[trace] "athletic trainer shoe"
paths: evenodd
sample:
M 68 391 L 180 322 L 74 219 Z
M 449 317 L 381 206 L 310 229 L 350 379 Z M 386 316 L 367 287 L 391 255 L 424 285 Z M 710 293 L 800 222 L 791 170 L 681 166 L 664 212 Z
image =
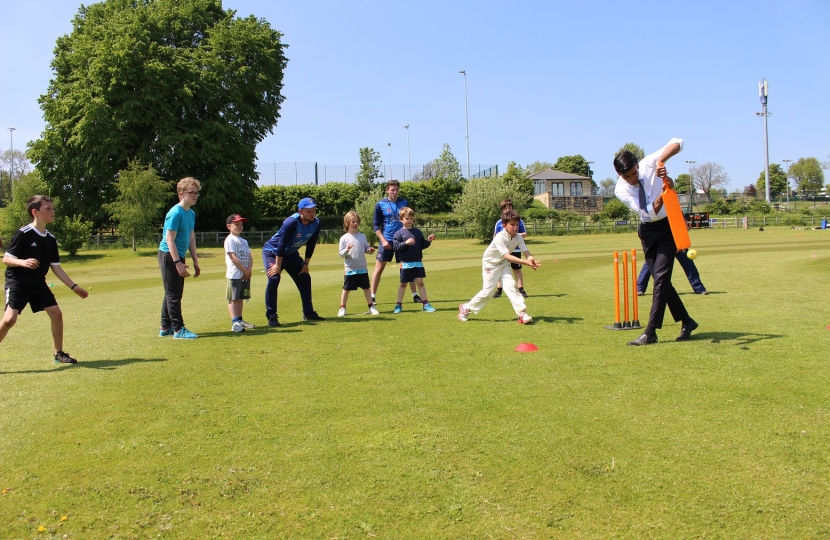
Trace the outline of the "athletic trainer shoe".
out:
M 166 329 L 162 328 L 161 328 L 159 332 L 159 337 L 173 336 L 175 331 L 171 328 Z
M 523 298 L 528 298 L 528 295 L 522 287 L 519 291 Z
M 54 355 L 54 364 L 76 364 L 77 360 L 73 358 L 67 353 L 63 351 L 59 351 L 58 353 Z
M 398 314 L 402 312 L 402 306 L 399 304 L 397 304 L 394 309 L 393 312 L 393 314 Z
M 500 298 L 502 295 L 503 290 L 501 288 L 497 288 L 495 294 L 493 294 L 492 298 Z
M 249 323 L 243 320 L 239 321 L 244 328 L 247 329 L 251 329 L 255 328 L 255 325 L 251 323 Z
M 526 312 L 520 312 L 518 316 L 518 320 L 519 324 L 529 324 L 533 321 L 532 317 L 525 313 Z
M 233 321 L 232 324 L 232 331 L 235 332 L 244 332 L 246 328 L 242 325 L 241 321 Z
M 422 299 L 421 298 L 418 294 L 414 294 L 413 297 L 413 302 L 418 303 L 422 303 Z
M 422 311 L 431 313 L 436 312 L 436 308 L 432 307 L 428 302 L 423 305 Z
M 323 321 L 326 319 L 318 315 L 316 311 L 315 311 L 303 316 L 303 321 Z
M 338 312 L 337 315 L 339 317 L 345 317 L 346 315 L 346 308 L 344 307 L 340 307 Z
M 281 326 L 281 325 L 278 319 L 278 316 L 275 315 L 268 318 L 268 325 L 272 327 L 277 327 Z
M 198 338 L 198 335 L 189 331 L 189 330 L 184 327 L 174 333 L 173 338 L 178 339 L 190 340 Z
M 372 315 L 379 315 L 380 313 L 377 308 L 374 305 L 369 308 L 369 313 Z
M 464 305 L 463 303 L 459 305 L 459 311 L 457 317 L 459 321 L 466 322 L 468 321 L 468 316 L 470 312 L 470 310 L 466 308 L 465 303 Z

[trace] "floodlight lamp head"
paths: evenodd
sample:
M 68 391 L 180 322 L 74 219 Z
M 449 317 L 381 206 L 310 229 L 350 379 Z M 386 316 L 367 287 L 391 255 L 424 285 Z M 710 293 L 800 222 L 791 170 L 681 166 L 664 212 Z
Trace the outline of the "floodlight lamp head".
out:
M 460 74 L 462 74 L 466 75 L 466 70 L 463 70 L 459 71 Z
M 768 82 L 766 79 L 762 79 L 759 83 L 759 95 L 762 105 L 767 105 L 768 93 Z

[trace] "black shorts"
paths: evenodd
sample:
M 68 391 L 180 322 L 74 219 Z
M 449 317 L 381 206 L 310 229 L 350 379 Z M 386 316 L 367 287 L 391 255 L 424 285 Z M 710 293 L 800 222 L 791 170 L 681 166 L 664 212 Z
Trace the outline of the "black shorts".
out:
M 364 290 L 370 288 L 370 283 L 368 273 L 363 273 L 359 274 L 345 275 L 344 280 L 343 290 L 353 291 L 359 288 Z
M 5 293 L 6 300 L 5 304 L 6 308 L 10 307 L 20 313 L 21 313 L 28 303 L 32 312 L 35 313 L 58 304 L 49 286 L 44 282 L 38 285 L 25 287 L 18 285 L 11 285 L 7 282 Z
M 515 263 L 511 262 L 510 265 L 513 270 L 519 270 L 521 269 L 523 265 L 519 263 Z M 515 252 L 514 252 L 510 254 L 516 257 L 521 258 L 522 254 L 519 250 Z
M 384 248 L 382 242 L 378 248 L 376 259 L 383 262 L 391 262 L 394 254 L 396 263 L 400 263 L 400 257 L 398 253 L 394 252 L 394 250 L 390 247 L 388 250 Z M 391 241 L 389 245 L 391 246 Z
M 400 283 L 408 283 L 412 282 L 417 278 L 425 278 L 426 276 L 424 267 L 417 267 L 405 269 L 401 268 L 400 273 Z

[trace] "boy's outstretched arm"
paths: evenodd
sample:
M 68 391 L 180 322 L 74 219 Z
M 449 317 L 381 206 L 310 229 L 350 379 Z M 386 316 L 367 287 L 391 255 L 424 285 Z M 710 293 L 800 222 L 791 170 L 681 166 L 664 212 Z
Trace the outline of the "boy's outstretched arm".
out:
M 73 282 L 60 265 L 51 265 L 51 270 L 58 278 L 62 282 L 81 298 L 88 298 L 88 292 L 84 289 Z

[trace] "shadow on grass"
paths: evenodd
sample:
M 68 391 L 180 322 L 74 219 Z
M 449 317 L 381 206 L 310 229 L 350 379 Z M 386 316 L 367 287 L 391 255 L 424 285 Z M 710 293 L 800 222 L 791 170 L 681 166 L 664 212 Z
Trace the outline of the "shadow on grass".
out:
M 728 294 L 728 292 L 724 291 L 716 291 L 708 290 L 708 295 L 717 295 Z M 683 292 L 677 293 L 681 296 L 688 295 L 698 295 L 698 293 L 688 291 L 687 292 Z M 651 293 L 647 293 L 647 296 L 651 296 Z
M 101 254 L 79 254 L 74 256 L 66 255 L 62 257 L 63 261 L 66 262 L 80 263 L 82 264 L 105 258 L 105 255 Z
M 105 370 L 113 370 L 125 365 L 140 363 L 163 362 L 169 361 L 165 358 L 127 358 L 115 360 L 80 361 L 76 364 L 70 365 L 56 365 L 52 364 L 53 367 L 35 370 L 5 371 L 0 371 L 0 375 L 54 373 L 70 369 L 77 369 L 81 368 Z
M 573 324 L 580 321 L 583 321 L 584 319 L 580 317 L 563 317 L 541 316 L 533 316 L 534 321 L 541 321 L 550 323 L 563 322 L 570 324 Z
M 208 338 L 224 337 L 239 338 L 244 338 L 245 336 L 275 333 L 273 334 L 287 333 L 294 333 L 302 331 L 298 329 L 291 329 L 291 327 L 309 323 L 282 323 L 280 327 L 270 327 L 267 325 L 259 326 L 253 329 L 248 329 L 242 332 L 233 332 L 229 329 L 228 331 L 208 332 L 198 332 L 199 339 Z
M 723 342 L 734 341 L 737 346 L 744 346 L 761 341 L 765 340 L 782 338 L 784 335 L 772 334 L 761 334 L 738 332 L 703 332 L 699 333 L 693 333 L 690 340 L 699 341 L 708 340 L 712 343 L 718 344 Z

